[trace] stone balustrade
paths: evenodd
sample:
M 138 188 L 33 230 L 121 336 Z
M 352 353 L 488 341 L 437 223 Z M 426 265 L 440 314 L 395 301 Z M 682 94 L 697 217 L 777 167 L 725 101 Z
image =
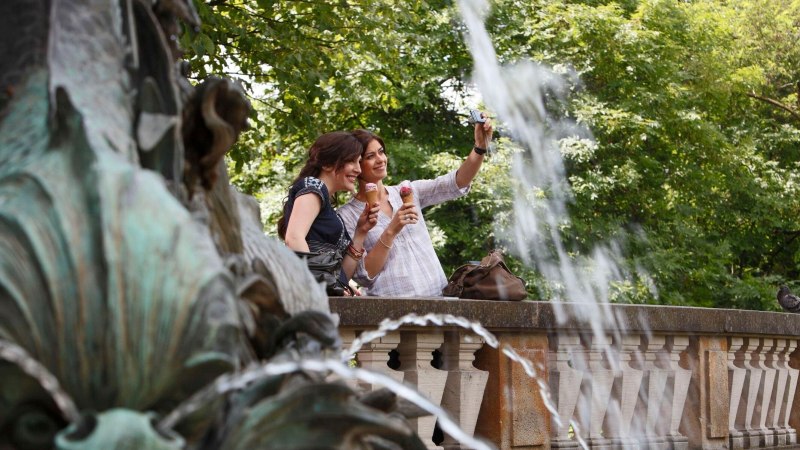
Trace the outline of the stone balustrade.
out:
M 436 404 L 441 405 L 464 430 L 493 443 L 500 449 L 580 448 L 582 444 L 593 449 L 703 449 L 790 448 L 797 445 L 797 429 L 800 419 L 800 402 L 795 402 L 800 364 L 800 316 L 782 313 L 658 306 L 558 304 L 546 302 L 503 302 L 435 299 L 331 298 L 331 310 L 340 316 L 340 332 L 347 346 L 363 331 L 375 330 L 384 318 L 397 319 L 410 313 L 460 316 L 483 325 L 498 341 L 497 349 L 472 330 L 450 325 L 426 327 L 408 324 L 364 346 L 356 354 L 357 364 L 413 385 Z M 412 424 L 431 449 L 460 449 L 460 443 L 438 431 L 434 417 L 420 417 Z M 525 364 L 512 360 L 517 354 Z

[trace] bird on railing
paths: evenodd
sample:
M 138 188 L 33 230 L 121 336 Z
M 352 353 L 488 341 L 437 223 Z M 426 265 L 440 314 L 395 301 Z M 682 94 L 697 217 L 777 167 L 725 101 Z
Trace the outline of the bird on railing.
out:
M 791 293 L 788 287 L 782 284 L 777 294 L 777 299 L 782 308 L 786 311 L 796 313 L 800 312 L 800 298 Z

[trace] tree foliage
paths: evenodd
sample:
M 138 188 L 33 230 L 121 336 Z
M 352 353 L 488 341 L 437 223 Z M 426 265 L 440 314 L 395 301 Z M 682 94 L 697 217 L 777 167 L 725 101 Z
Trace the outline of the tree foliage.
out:
M 588 251 L 595 242 L 624 236 L 628 266 L 647 270 L 660 296 L 651 298 L 641 279 L 619 289 L 618 300 L 762 309 L 773 309 L 776 284 L 800 278 L 800 227 L 794 222 L 800 211 L 797 170 L 800 163 L 800 46 L 800 0 L 679 1 L 675 0 L 494 0 L 487 25 L 501 63 L 530 59 L 570 74 L 571 95 L 554 111 L 590 129 L 595 141 L 568 138 L 560 143 L 574 197 L 569 233 L 577 252 Z M 211 0 L 198 6 L 205 25 L 184 41 L 196 78 L 217 74 L 240 76 L 248 85 L 258 112 L 253 128 L 231 156 L 237 184 L 261 197 L 267 213 L 267 231 L 306 146 L 322 131 L 368 127 L 385 136 L 391 159 L 390 181 L 436 175 L 456 166 L 471 146 L 471 132 L 465 125 L 463 101 L 470 102 L 469 77 L 473 60 L 464 46 L 457 4 L 447 1 L 323 1 Z M 497 245 L 495 224 L 507 222 L 511 204 L 508 165 L 515 147 L 501 138 L 496 156 L 486 164 L 469 197 L 426 211 L 442 261 L 449 270 Z M 535 294 L 547 296 L 546 283 L 512 257 L 511 265 L 527 274 Z

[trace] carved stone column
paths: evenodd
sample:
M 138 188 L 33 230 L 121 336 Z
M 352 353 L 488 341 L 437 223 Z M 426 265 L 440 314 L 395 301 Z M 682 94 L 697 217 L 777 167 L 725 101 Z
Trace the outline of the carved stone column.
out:
M 369 343 L 362 347 L 357 353 L 356 358 L 361 368 L 367 369 L 387 375 L 399 382 L 403 381 L 403 373 L 391 369 L 388 365 L 390 358 L 390 351 L 395 350 L 398 346 L 400 342 L 400 333 L 395 331 L 389 333 L 377 340 Z M 371 385 L 360 381 L 359 385 L 366 390 L 373 390 L 381 388 L 382 386 Z
M 622 374 L 611 365 L 607 358 L 610 351 L 610 336 L 603 334 L 597 334 L 592 337 L 588 357 L 588 371 L 584 376 L 585 393 L 589 402 L 588 429 L 589 445 L 594 449 L 616 448 L 614 442 L 604 436 L 604 422 L 610 406 L 612 389 L 616 378 Z
M 759 432 L 763 437 L 761 440 L 761 446 L 770 447 L 774 445 L 775 439 L 774 431 L 767 427 L 767 420 L 770 413 L 770 405 L 773 398 L 774 384 L 776 376 L 776 371 L 771 360 L 774 353 L 775 345 L 775 340 L 768 338 L 760 339 L 761 344 L 758 348 L 756 357 L 759 359 L 756 363 L 763 373 L 760 388 L 758 393 L 757 410 L 758 415 L 757 428 Z
M 668 403 L 665 399 L 667 392 L 667 384 L 670 379 L 671 372 L 668 366 L 664 366 L 664 358 L 661 354 L 665 351 L 666 341 L 666 335 L 654 335 L 648 337 L 643 346 L 643 366 L 645 377 L 642 387 L 645 410 L 640 432 L 645 434 L 641 437 L 643 447 L 657 449 L 665 449 L 669 447 L 663 432 L 663 424 L 667 415 Z
M 745 368 L 737 364 L 737 356 L 744 344 L 743 338 L 739 337 L 731 337 L 728 350 L 728 373 L 730 398 L 729 421 L 729 441 L 731 449 L 744 449 L 744 441 L 743 432 L 745 428 L 744 421 L 746 405 L 742 405 L 742 395 L 744 391 L 744 385 L 747 373 Z
M 634 414 L 638 401 L 643 378 L 643 370 L 639 367 L 641 339 L 641 335 L 625 335 L 620 337 L 619 351 L 617 355 L 618 373 L 612 393 L 611 409 L 607 412 L 605 435 L 612 438 L 614 448 L 639 448 L 632 434 L 632 425 Z
M 489 374 L 474 367 L 475 353 L 483 345 L 484 341 L 476 335 L 467 332 L 457 331 L 445 332 L 444 344 L 442 348 L 443 358 L 443 365 L 442 369 L 446 371 L 447 377 L 442 402 L 442 406 L 461 427 L 468 434 L 473 435 Z M 461 448 L 458 442 L 446 434 L 441 445 L 448 450 L 455 450 Z
M 679 432 L 679 428 L 684 415 L 687 396 L 692 375 L 692 370 L 683 368 L 680 364 L 682 354 L 689 347 L 689 338 L 685 336 L 672 336 L 667 342 L 666 364 L 671 372 L 671 383 L 669 383 L 666 398 L 669 402 L 668 417 L 666 435 L 672 449 L 688 449 L 688 438 Z
M 789 372 L 784 360 L 787 356 L 788 343 L 786 339 L 777 339 L 775 346 L 770 354 L 771 367 L 775 369 L 776 374 L 775 383 L 775 388 L 772 393 L 772 399 L 770 409 L 770 416 L 767 424 L 773 433 L 775 445 L 785 445 L 786 441 L 787 431 L 784 427 L 781 421 L 781 416 L 786 400 L 786 389 Z
M 404 375 L 403 381 L 408 384 L 416 386 L 418 391 L 435 404 L 440 405 L 448 372 L 432 367 L 433 352 L 441 347 L 444 341 L 443 333 L 439 331 L 401 331 L 400 344 L 397 349 L 399 353 L 400 364 L 399 369 Z M 432 439 L 436 421 L 436 416 L 426 416 L 410 420 L 412 426 L 429 449 L 441 448 L 433 443 Z
M 792 339 L 788 341 L 788 346 L 784 358 L 785 365 L 788 371 L 786 402 L 782 415 L 783 425 L 786 431 L 786 445 L 797 444 L 797 434 L 796 429 L 790 426 L 790 417 L 793 405 L 798 382 L 798 375 L 800 370 L 794 368 L 789 365 L 789 355 L 794 352 L 798 345 L 798 340 Z
M 575 364 L 574 358 L 578 355 L 583 355 L 581 344 L 578 336 L 562 334 L 550 336 L 550 351 L 548 356 L 550 364 L 549 382 L 551 397 L 558 412 L 558 421 L 554 416 L 551 421 L 551 448 L 578 448 L 578 443 L 569 436 L 570 422 L 575 416 L 575 410 L 580 392 L 579 388 L 583 378 L 584 372 L 575 368 L 584 364 Z
M 755 412 L 761 386 L 761 382 L 763 375 L 763 371 L 757 364 L 757 353 L 760 343 L 759 339 L 750 337 L 746 339 L 746 347 L 743 352 L 743 359 L 742 363 L 747 372 L 747 379 L 745 383 L 745 393 L 746 407 L 744 423 L 745 427 L 744 435 L 746 444 L 750 447 L 758 447 L 763 439 L 763 435 L 758 428 Z

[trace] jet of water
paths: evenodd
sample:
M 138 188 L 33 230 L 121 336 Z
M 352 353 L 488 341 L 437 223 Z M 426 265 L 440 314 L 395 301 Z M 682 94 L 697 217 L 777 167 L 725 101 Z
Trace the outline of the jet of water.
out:
M 71 422 L 75 422 L 80 419 L 80 414 L 74 401 L 69 394 L 61 388 L 60 384 L 57 378 L 40 363 L 32 357 L 21 347 L 9 341 L 0 339 L 0 360 L 6 360 L 18 366 L 26 374 L 38 381 L 39 383 L 52 398 L 67 421 Z
M 350 347 L 342 352 L 342 361 L 348 361 L 354 358 L 356 354 L 364 345 L 381 338 L 405 325 L 432 326 L 454 325 L 472 332 L 483 339 L 485 343 L 491 347 L 499 350 L 512 361 L 521 365 L 528 376 L 536 380 L 545 407 L 551 414 L 552 419 L 560 428 L 561 424 L 560 416 L 550 394 L 550 390 L 544 377 L 538 375 L 536 368 L 532 362 L 518 354 L 514 349 L 506 345 L 500 346 L 498 338 L 478 322 L 472 321 L 464 317 L 447 314 L 440 314 L 430 313 L 420 316 L 412 312 L 397 319 L 384 319 L 375 330 L 363 332 L 351 343 Z M 583 448 L 589 448 L 579 434 L 579 425 L 574 421 L 569 421 L 576 431 L 577 440 Z M 539 371 L 543 371 L 544 367 L 539 367 Z
M 618 262 L 622 260 L 619 244 L 596 245 L 589 254 L 579 256 L 566 246 L 562 230 L 569 227 L 568 204 L 573 201 L 573 194 L 566 176 L 566 170 L 558 143 L 559 139 L 587 136 L 591 134 L 564 120 L 558 120 L 548 114 L 545 99 L 563 100 L 567 91 L 565 81 L 553 71 L 531 61 L 519 62 L 512 65 L 501 66 L 484 23 L 490 8 L 487 0 L 459 0 L 459 11 L 467 29 L 464 39 L 474 59 L 473 80 L 483 99 L 512 133 L 512 137 L 524 150 L 515 154 L 512 163 L 512 172 L 515 189 L 514 218 L 507 241 L 513 253 L 521 257 L 527 265 L 536 268 L 554 289 L 552 304 L 559 324 L 574 319 L 590 325 L 593 335 L 593 346 L 603 353 L 612 370 L 619 370 L 617 353 L 610 343 L 620 343 L 624 330 L 609 306 L 609 293 L 612 283 L 631 278 Z M 576 428 L 575 435 L 581 445 L 581 433 Z M 546 385 L 540 381 L 541 391 L 546 391 Z M 563 302 L 571 303 L 568 309 Z
M 322 360 L 306 359 L 306 360 L 266 363 L 254 365 L 238 373 L 228 373 L 219 377 L 207 387 L 200 390 L 162 419 L 158 425 L 159 429 L 170 430 L 184 418 L 218 396 L 233 391 L 242 389 L 254 382 L 267 377 L 283 375 L 303 371 L 326 373 L 332 372 L 345 379 L 356 379 L 372 384 L 383 385 L 401 397 L 408 400 L 436 417 L 442 430 L 467 447 L 477 450 L 493 450 L 493 446 L 467 434 L 450 418 L 447 412 L 424 397 L 414 387 L 406 385 L 380 373 L 358 368 L 352 368 L 341 362 L 330 359 Z
M 582 318 L 591 320 L 599 332 L 603 324 L 612 325 L 612 319 L 608 310 L 600 305 L 607 302 L 610 283 L 626 278 L 626 274 L 617 263 L 621 256 L 617 245 L 598 246 L 580 262 L 565 245 L 561 230 L 569 223 L 567 206 L 574 198 L 566 177 L 566 170 L 554 133 L 575 134 L 587 134 L 563 121 L 558 123 L 548 116 L 544 101 L 545 96 L 557 96 L 566 91 L 565 83 L 561 77 L 542 66 L 529 61 L 504 67 L 500 65 L 484 23 L 489 7 L 485 0 L 461 0 L 459 4 L 461 16 L 468 28 L 465 39 L 475 61 L 473 79 L 484 100 L 496 113 L 499 119 L 509 127 L 516 142 L 524 147 L 525 151 L 515 154 L 512 169 L 517 186 L 514 203 L 514 220 L 508 242 L 514 252 L 528 265 L 534 267 L 555 287 L 555 300 L 579 302 L 586 306 L 574 311 Z M 556 305 L 557 318 L 561 324 L 568 319 L 560 305 Z

